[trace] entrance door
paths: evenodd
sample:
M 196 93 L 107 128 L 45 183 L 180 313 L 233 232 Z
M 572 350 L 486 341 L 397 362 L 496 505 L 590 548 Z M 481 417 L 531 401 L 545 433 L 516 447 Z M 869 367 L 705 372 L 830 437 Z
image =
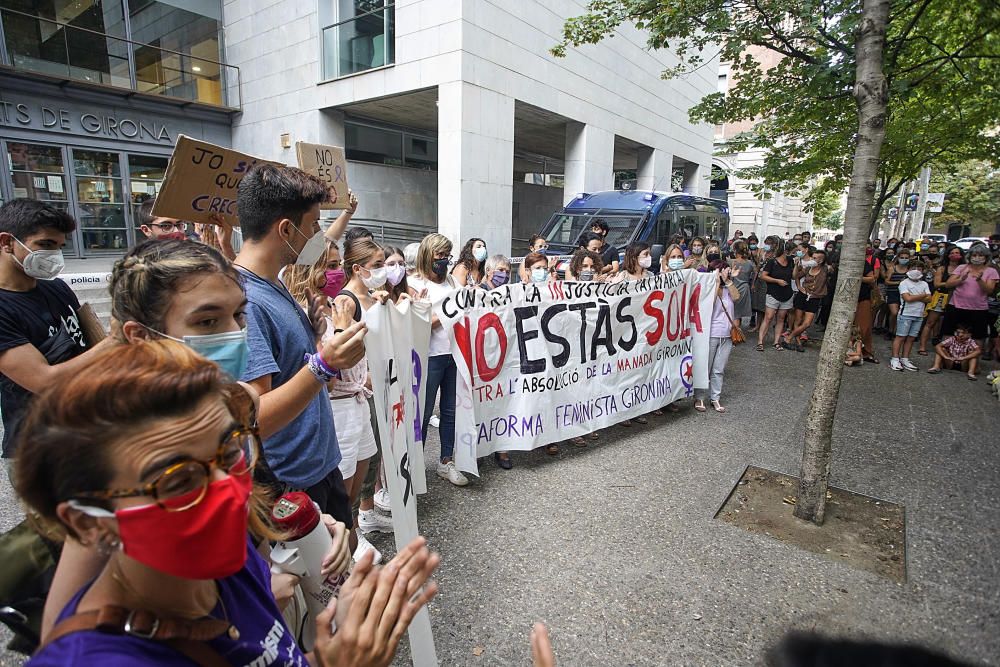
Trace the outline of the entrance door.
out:
M 123 187 L 121 157 L 119 153 L 72 148 L 71 152 L 77 202 L 77 219 L 82 252 L 84 256 L 109 252 L 120 253 L 131 244 L 131 212 L 127 210 Z

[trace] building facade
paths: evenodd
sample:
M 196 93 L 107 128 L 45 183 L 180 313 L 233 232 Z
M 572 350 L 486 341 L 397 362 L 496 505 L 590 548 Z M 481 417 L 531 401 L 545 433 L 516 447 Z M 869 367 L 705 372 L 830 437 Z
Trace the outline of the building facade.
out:
M 616 172 L 635 172 L 637 187 L 671 190 L 671 173 L 681 173 L 684 191 L 708 195 L 713 129 L 689 123 L 686 110 L 717 85 L 710 66 L 678 80 L 664 81 L 659 73 L 677 63 L 670 51 L 648 51 L 643 33 L 627 27 L 600 44 L 571 50 L 565 58 L 554 58 L 548 50 L 559 41 L 565 19 L 586 12 L 582 0 L 131 0 L 0 0 L 0 170 L 0 198 L 36 197 L 68 210 L 80 221 L 66 254 L 81 258 L 115 257 L 138 238 L 136 211 L 142 201 L 157 194 L 177 135 L 183 134 L 294 165 L 296 140 L 345 146 L 350 184 L 363 203 L 355 220 L 385 240 L 403 243 L 440 229 L 458 245 L 475 236 L 487 239 L 491 251 L 517 253 L 553 212 L 578 193 L 614 188 Z
M 238 70 L 223 63 L 221 0 L 0 0 L 0 154 L 0 195 L 3 199 L 37 197 L 74 214 L 79 227 L 69 240 L 66 255 L 81 258 L 117 257 L 136 240 L 137 206 L 158 192 L 176 137 L 182 134 L 229 146 L 231 118 L 240 108 Z
M 362 201 L 356 221 L 389 240 L 409 242 L 438 229 L 459 245 L 471 237 L 483 237 L 492 252 L 524 251 L 520 243 L 544 224 L 550 214 L 578 193 L 613 188 L 615 170 L 636 170 L 639 188 L 669 189 L 674 168 L 684 171 L 684 189 L 707 196 L 712 146 L 712 127 L 691 125 L 686 110 L 716 86 L 715 72 L 707 67 L 679 80 L 664 81 L 659 74 L 677 61 L 669 51 L 648 51 L 643 33 L 627 27 L 599 45 L 570 50 L 566 58 L 553 58 L 548 50 L 559 41 L 565 19 L 586 12 L 583 0 L 327 0 L 317 3 L 292 0 L 224 0 L 226 63 L 240 67 L 244 105 L 232 124 L 233 147 L 266 158 L 294 164 L 294 141 L 304 141 L 345 146 L 350 184 Z
M 813 217 L 811 212 L 805 211 L 803 202 L 799 197 L 788 195 L 779 191 L 769 190 L 761 197 L 752 190 L 753 182 L 738 176 L 737 170 L 762 166 L 766 153 L 765 149 L 755 148 L 744 151 L 733 151 L 728 148 L 728 140 L 753 128 L 752 120 L 739 123 L 719 125 L 715 129 L 715 155 L 712 162 L 715 174 L 711 184 L 711 197 L 728 200 L 730 211 L 730 231 L 741 230 L 745 236 L 754 233 L 761 239 L 770 234 L 774 234 L 784 238 L 801 231 L 812 230 Z M 780 55 L 764 49 L 754 48 L 748 51 L 765 69 L 776 65 Z M 721 63 L 718 74 L 718 92 L 725 93 L 733 82 L 730 77 L 729 64 Z

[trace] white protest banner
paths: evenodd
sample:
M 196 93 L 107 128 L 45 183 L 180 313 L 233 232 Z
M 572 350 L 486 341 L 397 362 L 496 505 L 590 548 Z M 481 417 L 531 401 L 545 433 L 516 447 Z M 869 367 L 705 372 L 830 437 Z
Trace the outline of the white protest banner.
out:
M 397 551 L 418 535 L 416 495 L 427 492 L 421 426 L 431 322 L 431 303 L 403 300 L 398 306 L 390 302 L 384 305 L 377 304 L 364 313 L 368 332 L 365 338 L 366 355 L 370 370 L 383 463 L 392 510 L 394 534 Z M 438 665 L 429 615 L 426 607 L 415 616 L 408 629 L 413 664 L 417 667 Z
M 152 215 L 178 219 L 190 222 L 215 224 L 218 216 L 229 226 L 238 226 L 236 198 L 238 186 L 246 172 L 257 163 L 278 164 L 206 142 L 179 135 L 161 187 L 154 204 Z
M 296 142 L 297 159 L 301 169 L 317 177 L 326 183 L 330 189 L 330 201 L 322 204 L 320 208 L 324 210 L 337 209 L 344 209 L 348 207 L 349 200 L 346 163 L 344 149 L 339 147 L 301 142 Z
M 459 375 L 456 415 L 456 467 L 478 475 L 477 459 L 499 450 L 526 450 L 585 434 L 661 407 L 708 385 L 707 360 L 716 275 L 685 270 L 660 274 L 640 281 L 615 283 L 567 282 L 504 286 L 493 291 L 458 289 L 440 303 L 438 316 L 452 327 L 452 348 Z

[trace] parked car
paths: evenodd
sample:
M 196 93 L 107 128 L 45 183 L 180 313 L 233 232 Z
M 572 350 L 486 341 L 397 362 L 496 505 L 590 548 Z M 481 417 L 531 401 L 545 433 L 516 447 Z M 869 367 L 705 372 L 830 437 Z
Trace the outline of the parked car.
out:
M 957 246 L 964 250 L 968 250 L 973 245 L 977 243 L 988 243 L 988 237 L 964 237 L 954 242 L 956 246 Z

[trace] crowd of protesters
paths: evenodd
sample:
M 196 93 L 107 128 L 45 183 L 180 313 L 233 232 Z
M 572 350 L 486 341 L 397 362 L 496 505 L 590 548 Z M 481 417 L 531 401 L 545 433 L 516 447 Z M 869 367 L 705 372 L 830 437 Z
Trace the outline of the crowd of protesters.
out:
M 450 238 L 434 233 L 404 248 L 380 245 L 364 227 L 349 227 L 358 199 L 323 231 L 319 207 L 330 196 L 323 182 L 297 169 L 265 164 L 251 170 L 239 185 L 238 212 L 243 244 L 236 253 L 225 221 L 195 227 L 139 210 L 145 239 L 116 263 L 111 277 L 112 329 L 104 338 L 59 275 L 66 236 L 77 224 L 69 214 L 34 200 L 18 199 L 0 206 L 0 395 L 4 430 L 3 458 L 40 541 L 56 547 L 59 564 L 47 586 L 34 664 L 262 664 L 279 651 L 292 664 L 389 664 L 412 618 L 438 591 L 431 578 L 440 560 L 418 537 L 381 568 L 382 556 L 364 535 L 393 531 L 364 342 L 366 312 L 377 304 L 412 299 L 438 304 L 456 288 L 495 290 L 513 282 L 641 280 L 656 272 L 692 270 L 715 275 L 708 364 L 709 387 L 694 393 L 693 410 L 725 413 L 722 397 L 727 363 L 743 325 L 756 334 L 756 351 L 804 351 L 812 327 L 826 325 L 837 281 L 841 238 L 817 245 L 807 231 L 792 237 L 675 238 L 658 259 L 643 241 L 620 249 L 607 242 L 608 225 L 596 220 L 565 266 L 547 253 L 547 240 L 535 235 L 517 271 L 506 255 L 491 254 L 483 238 L 469 238 L 457 253 Z M 975 380 L 982 356 L 998 355 L 995 301 L 999 239 L 963 251 L 952 244 L 925 243 L 922 248 L 892 240 L 869 244 L 847 364 L 878 363 L 872 337 L 883 332 L 892 342 L 892 370 L 918 370 L 910 355 L 935 355 L 930 373 L 957 366 Z M 347 577 L 336 602 L 319 619 L 315 647 L 306 656 L 282 616 L 295 580 L 269 571 L 268 546 L 282 536 L 270 519 L 276 498 L 294 489 L 305 492 L 322 514 L 333 544 L 322 564 L 322 575 Z M 432 317 L 422 429 L 437 427 L 441 443 L 436 475 L 458 487 L 470 482 L 454 465 L 457 371 L 446 328 Z M 535 654 L 551 665 L 551 650 L 542 627 L 532 634 Z M 622 423 L 628 427 L 682 408 L 673 403 Z M 509 471 L 514 464 L 508 451 L 495 453 L 496 464 Z M 569 441 L 580 448 L 601 436 L 593 433 Z

